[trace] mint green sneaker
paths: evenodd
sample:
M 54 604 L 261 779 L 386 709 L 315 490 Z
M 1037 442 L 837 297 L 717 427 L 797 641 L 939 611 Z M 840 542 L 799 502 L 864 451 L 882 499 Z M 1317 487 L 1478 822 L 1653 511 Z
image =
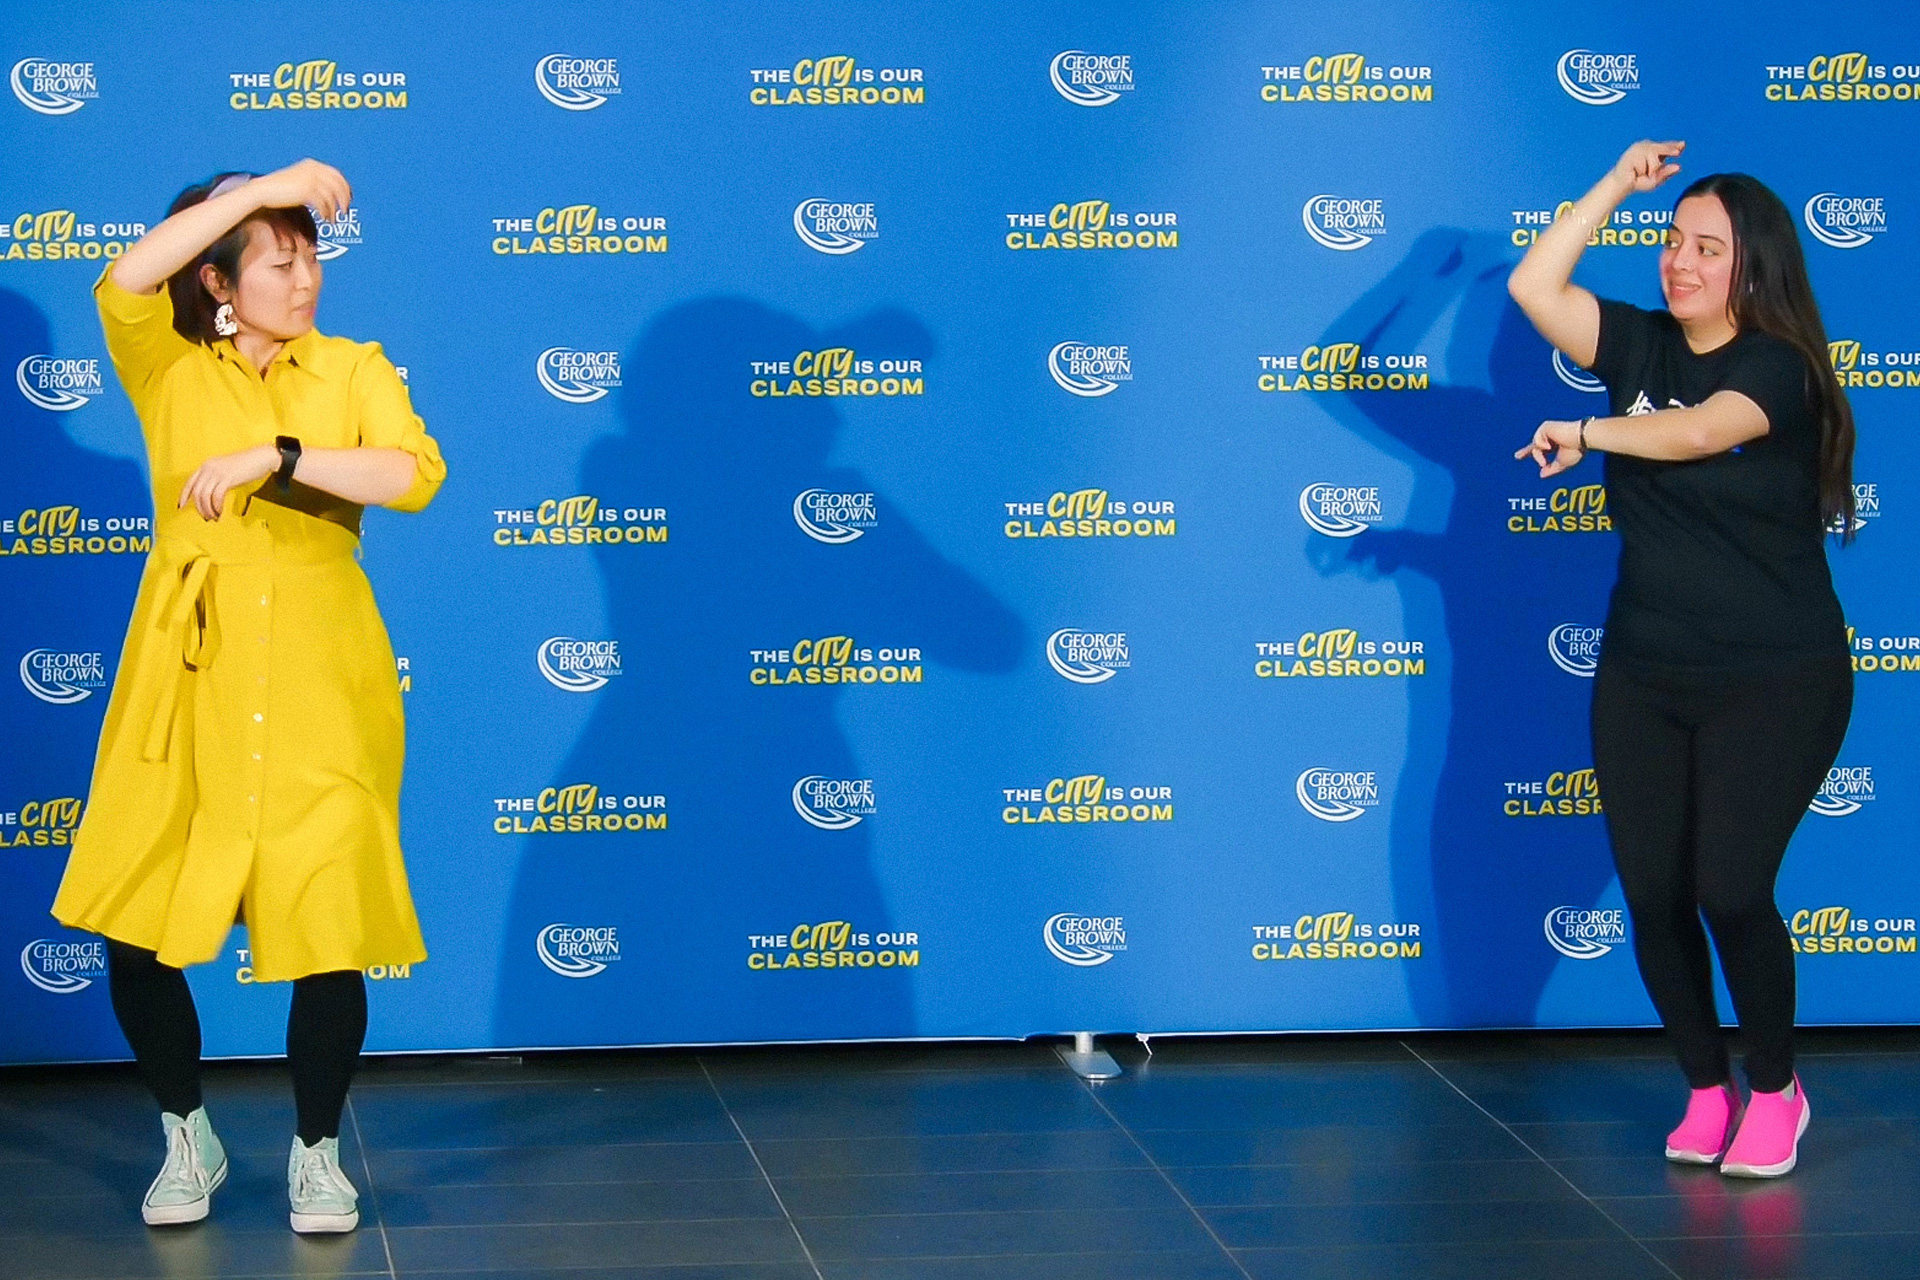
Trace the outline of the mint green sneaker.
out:
M 358 1225 L 357 1191 L 340 1167 L 338 1159 L 338 1138 L 327 1138 L 308 1148 L 296 1135 L 289 1154 L 288 1175 L 292 1230 L 301 1233 L 336 1233 L 353 1231 Z
M 149 1225 L 173 1225 L 201 1221 L 209 1215 L 211 1194 L 224 1182 L 229 1168 L 223 1146 L 213 1132 L 204 1106 L 184 1117 L 164 1112 L 162 1117 L 168 1152 L 163 1167 L 142 1200 L 142 1219 Z

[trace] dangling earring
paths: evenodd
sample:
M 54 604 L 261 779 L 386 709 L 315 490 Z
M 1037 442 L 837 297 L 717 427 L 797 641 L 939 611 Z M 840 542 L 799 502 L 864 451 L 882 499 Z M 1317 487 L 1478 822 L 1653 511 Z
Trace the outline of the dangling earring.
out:
M 234 309 L 232 303 L 224 303 L 217 308 L 213 321 L 213 326 L 217 334 L 223 337 L 231 337 L 238 332 L 238 325 L 234 318 Z

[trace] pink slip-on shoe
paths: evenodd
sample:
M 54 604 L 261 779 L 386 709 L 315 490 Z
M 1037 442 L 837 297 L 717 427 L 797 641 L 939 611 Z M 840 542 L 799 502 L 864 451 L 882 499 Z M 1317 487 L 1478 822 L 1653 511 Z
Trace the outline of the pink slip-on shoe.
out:
M 1709 1165 L 1719 1160 L 1733 1137 L 1742 1110 L 1737 1093 L 1727 1084 L 1692 1090 L 1684 1119 L 1667 1137 L 1666 1158 L 1676 1162 Z
M 1753 1092 L 1744 1118 L 1721 1166 L 1721 1173 L 1731 1176 L 1761 1178 L 1779 1177 L 1792 1170 L 1797 1162 L 1797 1146 L 1810 1121 L 1810 1107 L 1797 1077 L 1788 1089 L 1775 1093 Z

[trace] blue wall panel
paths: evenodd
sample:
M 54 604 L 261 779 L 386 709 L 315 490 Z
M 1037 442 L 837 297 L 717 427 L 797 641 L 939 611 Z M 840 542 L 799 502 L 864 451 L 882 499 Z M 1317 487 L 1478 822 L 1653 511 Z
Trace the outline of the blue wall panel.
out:
M 1671 7 L 1627 0 L 1590 15 L 1530 5 L 1025 5 L 996 14 L 959 4 L 375 5 L 351 2 L 236 25 L 218 5 L 19 5 L 0 16 L 0 367 L 0 657 L 22 671 L 0 688 L 1 1061 L 122 1057 L 95 945 L 46 916 L 86 785 L 150 518 L 139 427 L 108 366 L 88 286 L 180 187 L 216 171 L 325 158 L 354 182 L 354 213 L 329 238 L 323 330 L 383 342 L 448 456 L 452 477 L 424 515 L 369 514 L 364 555 L 404 667 L 410 738 L 404 838 L 431 959 L 376 982 L 371 1048 L 388 1050 L 1133 1031 L 1646 1024 L 1592 785 L 1585 709 L 1615 553 L 1595 469 L 1543 483 L 1510 456 L 1537 422 L 1601 405 L 1507 303 L 1503 280 L 1531 234 L 1641 136 L 1686 138 L 1686 175 L 1744 168 L 1794 209 L 1859 420 L 1864 530 L 1833 559 L 1862 674 L 1841 773 L 1797 838 L 1781 881 L 1809 1021 L 1910 1021 L 1919 1015 L 1913 734 L 1920 655 L 1910 576 L 1920 333 L 1909 313 L 1920 24 L 1905 5 L 1756 5 L 1706 43 L 1675 38 Z M 195 977 L 212 1053 L 276 1052 L 286 992 L 251 982 L 243 933 Z M 1671 188 L 1628 202 L 1578 276 L 1601 293 L 1651 306 Z

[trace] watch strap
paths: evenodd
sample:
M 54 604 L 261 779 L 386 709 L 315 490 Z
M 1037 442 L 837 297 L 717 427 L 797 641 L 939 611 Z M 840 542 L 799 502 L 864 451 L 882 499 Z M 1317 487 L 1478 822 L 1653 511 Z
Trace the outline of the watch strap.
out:
M 276 446 L 280 453 L 281 463 L 274 477 L 277 487 L 283 492 L 288 491 L 302 451 L 301 442 L 295 437 L 283 435 L 276 438 Z

